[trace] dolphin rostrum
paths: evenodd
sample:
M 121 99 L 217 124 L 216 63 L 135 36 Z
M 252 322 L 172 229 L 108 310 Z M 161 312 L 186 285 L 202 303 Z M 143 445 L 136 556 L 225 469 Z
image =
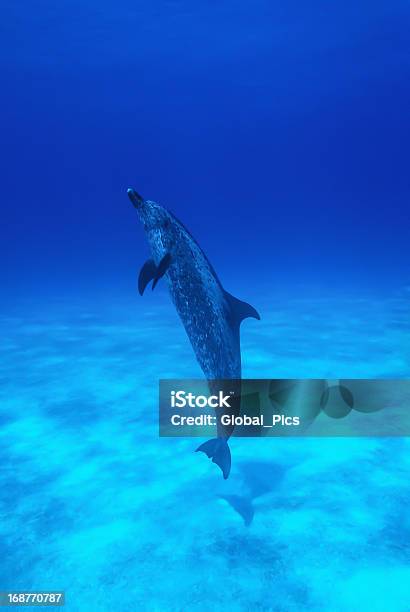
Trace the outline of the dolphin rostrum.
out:
M 158 204 L 149 200 L 144 200 L 134 189 L 128 189 L 128 195 L 143 224 L 150 247 L 152 257 L 142 266 L 137 283 L 141 296 L 149 282 L 153 281 L 152 290 L 162 276 L 166 278 L 172 299 L 192 346 L 199 364 L 210 384 L 217 379 L 229 379 L 236 380 L 240 390 L 241 368 L 240 337 L 239 330 L 240 324 L 245 317 L 260 318 L 256 310 L 250 305 L 234 297 L 224 290 L 213 268 L 200 247 L 188 231 L 174 215 Z M 217 412 L 217 438 L 210 440 L 199 446 L 197 450 L 206 453 L 209 458 L 221 468 L 224 478 L 228 477 L 231 465 L 231 456 L 227 441 L 234 428 L 227 429 L 222 426 L 220 420 L 221 415 Z M 240 404 L 240 393 L 234 393 L 237 397 L 236 408 L 229 410 L 239 412 Z

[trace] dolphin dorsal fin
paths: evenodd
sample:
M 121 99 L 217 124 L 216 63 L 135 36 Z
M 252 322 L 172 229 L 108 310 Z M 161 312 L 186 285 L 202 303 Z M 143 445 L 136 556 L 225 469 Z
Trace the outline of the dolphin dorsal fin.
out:
M 225 292 L 225 296 L 230 307 L 233 320 L 239 325 L 246 318 L 251 317 L 260 320 L 260 316 L 254 307 L 247 303 L 238 299 L 226 291 Z

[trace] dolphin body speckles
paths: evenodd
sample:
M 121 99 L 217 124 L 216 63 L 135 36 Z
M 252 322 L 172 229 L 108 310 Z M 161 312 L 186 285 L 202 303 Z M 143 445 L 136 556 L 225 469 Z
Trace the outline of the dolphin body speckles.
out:
M 145 231 L 153 258 L 146 262 L 141 270 L 138 284 L 141 295 L 149 282 L 153 280 L 153 288 L 162 276 L 166 279 L 173 302 L 191 343 L 199 364 L 212 388 L 212 381 L 218 379 L 230 379 L 241 381 L 241 361 L 239 328 L 242 320 L 247 317 L 260 318 L 256 310 L 248 304 L 237 299 L 224 290 L 212 266 L 198 244 L 188 231 L 174 215 L 158 204 L 149 200 L 144 200 L 134 189 L 128 189 L 128 196 L 136 209 Z M 222 427 L 220 420 L 221 415 L 217 410 L 218 437 L 201 445 L 197 450 L 205 452 L 209 458 L 221 468 L 224 478 L 229 477 L 231 458 L 227 441 L 233 430 Z M 239 384 L 238 402 L 235 409 L 239 414 L 240 400 L 240 381 Z

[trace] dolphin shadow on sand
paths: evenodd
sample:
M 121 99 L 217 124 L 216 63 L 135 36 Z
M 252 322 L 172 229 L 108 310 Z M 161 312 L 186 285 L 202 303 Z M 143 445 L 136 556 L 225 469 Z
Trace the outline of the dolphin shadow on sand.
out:
M 242 517 L 245 526 L 251 525 L 255 513 L 254 500 L 259 498 L 274 491 L 285 475 L 286 469 L 283 465 L 264 461 L 248 461 L 239 463 L 238 468 L 242 487 L 246 492 L 243 494 L 227 494 L 219 495 L 219 498 L 225 500 L 231 507 L 234 511 Z

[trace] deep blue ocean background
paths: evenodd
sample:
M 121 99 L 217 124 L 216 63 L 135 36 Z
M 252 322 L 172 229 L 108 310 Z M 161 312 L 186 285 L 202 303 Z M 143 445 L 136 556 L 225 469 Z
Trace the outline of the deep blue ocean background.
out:
M 66 590 L 67 610 L 248 610 L 281 611 L 306 610 L 399 612 L 410 611 L 409 443 L 407 439 L 234 440 L 232 476 L 225 483 L 216 467 L 194 452 L 198 440 L 159 439 L 157 429 L 158 378 L 202 375 L 163 283 L 140 299 L 135 287 L 139 269 L 149 254 L 144 234 L 125 192 L 128 186 L 171 209 L 191 231 L 209 257 L 226 289 L 257 308 L 263 320 L 242 323 L 243 377 L 410 377 L 410 264 L 409 231 L 410 173 L 410 6 L 405 1 L 267 2 L 99 1 L 3 1 L 0 26 L 1 110 L 0 374 L 0 590 Z M 247 525 L 237 508 L 245 504 L 254 513 Z

